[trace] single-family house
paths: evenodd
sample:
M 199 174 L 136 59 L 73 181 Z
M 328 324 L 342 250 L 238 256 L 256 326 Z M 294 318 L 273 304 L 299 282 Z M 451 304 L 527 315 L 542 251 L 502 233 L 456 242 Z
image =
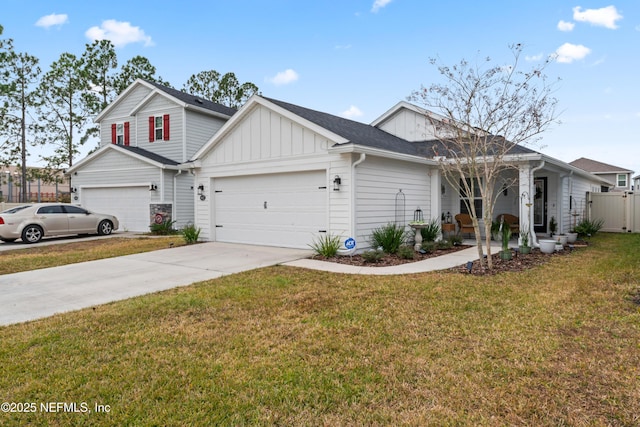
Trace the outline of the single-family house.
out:
M 569 163 L 571 165 L 589 172 L 604 179 L 608 183 L 602 186 L 602 192 L 615 191 L 613 192 L 627 191 L 631 191 L 633 183 L 632 180 L 633 171 L 620 167 L 583 157 L 582 157 Z
M 321 235 L 334 235 L 355 238 L 360 250 L 368 248 L 371 230 L 389 223 L 408 224 L 418 207 L 426 219 L 439 218 L 446 212 L 455 214 L 461 211 L 460 192 L 443 179 L 433 146 L 439 142 L 434 138 L 437 115 L 406 102 L 400 102 L 369 125 L 273 99 L 255 95 L 194 155 L 193 160 L 182 165 L 196 175 L 195 220 L 204 240 L 305 248 Z M 559 225 L 558 233 L 568 231 L 577 211 L 585 208 L 586 192 L 600 190 L 603 180 L 583 170 L 525 147 L 516 147 L 506 158 L 515 168 L 511 171 L 516 183 L 512 187 L 499 189 L 500 195 L 495 213 L 509 213 L 519 217 L 522 226 L 528 226 L 540 233 L 547 233 L 550 219 L 554 217 Z
M 194 179 L 188 170 L 183 169 L 178 166 L 190 159 L 222 126 L 237 110 L 152 82 L 138 79 L 124 91 L 96 117 L 100 127 L 100 140 L 98 149 L 68 169 L 67 174 L 71 180 L 71 201 L 92 210 L 114 214 L 120 219 L 120 229 L 132 231 L 148 231 L 151 222 L 159 222 L 169 219 L 176 221 L 176 226 L 180 227 L 194 221 Z

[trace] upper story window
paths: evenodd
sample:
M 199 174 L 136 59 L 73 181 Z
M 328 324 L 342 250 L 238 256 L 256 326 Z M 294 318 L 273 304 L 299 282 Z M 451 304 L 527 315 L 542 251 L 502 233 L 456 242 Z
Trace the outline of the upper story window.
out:
M 149 142 L 160 141 L 168 141 L 170 138 L 170 116 L 167 114 L 160 116 L 149 116 Z
M 627 187 L 627 175 L 625 174 L 617 174 L 617 186 L 620 187 Z
M 116 123 L 111 125 L 111 143 L 119 145 L 129 146 L 130 142 L 130 131 L 129 122 L 125 122 L 121 123 Z

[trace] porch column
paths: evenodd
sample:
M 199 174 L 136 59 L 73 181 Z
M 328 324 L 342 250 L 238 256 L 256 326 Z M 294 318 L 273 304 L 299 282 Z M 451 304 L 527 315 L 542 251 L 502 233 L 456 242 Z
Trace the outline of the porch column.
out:
M 533 189 L 533 178 L 530 163 L 522 163 L 518 166 L 519 178 L 519 207 L 520 229 L 524 230 L 525 225 L 528 229 L 530 234 L 530 245 L 533 247 L 537 247 L 537 241 L 533 227 L 533 200 L 534 196 Z M 519 245 L 521 242 L 519 236 L 518 238 Z
M 440 221 L 442 210 L 442 199 L 441 186 L 442 182 L 441 175 L 440 171 L 438 167 L 431 167 L 429 174 L 431 178 L 431 187 L 430 191 L 431 195 L 430 212 L 429 220 L 430 219 L 436 218 Z M 441 230 L 437 239 L 438 240 L 442 240 L 442 230 Z

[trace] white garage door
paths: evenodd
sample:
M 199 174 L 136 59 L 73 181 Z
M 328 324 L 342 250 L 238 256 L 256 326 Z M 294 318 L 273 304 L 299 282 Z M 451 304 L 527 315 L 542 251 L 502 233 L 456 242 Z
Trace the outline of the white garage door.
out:
M 100 213 L 106 213 L 114 215 L 119 219 L 119 231 L 149 232 L 150 219 L 150 199 L 148 187 L 114 187 L 112 188 L 89 188 L 81 189 L 81 200 L 82 206 L 90 210 Z
M 217 241 L 301 248 L 308 248 L 308 244 L 313 242 L 314 237 L 326 231 L 327 206 L 326 171 L 286 173 L 223 178 L 214 179 L 214 224 Z

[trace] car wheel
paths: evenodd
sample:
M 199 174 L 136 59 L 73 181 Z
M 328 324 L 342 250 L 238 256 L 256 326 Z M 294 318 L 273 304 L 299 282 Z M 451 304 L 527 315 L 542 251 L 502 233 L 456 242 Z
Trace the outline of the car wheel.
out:
M 101 235 L 109 235 L 112 233 L 113 229 L 113 225 L 110 221 L 106 220 L 104 220 L 99 223 L 98 230 L 98 234 Z
M 22 234 L 22 241 L 26 243 L 37 243 L 42 239 L 43 235 L 43 231 L 41 227 L 37 225 L 29 225 L 23 229 Z
M 13 238 L 0 238 L 1 241 L 6 242 L 13 242 L 17 239 Z

